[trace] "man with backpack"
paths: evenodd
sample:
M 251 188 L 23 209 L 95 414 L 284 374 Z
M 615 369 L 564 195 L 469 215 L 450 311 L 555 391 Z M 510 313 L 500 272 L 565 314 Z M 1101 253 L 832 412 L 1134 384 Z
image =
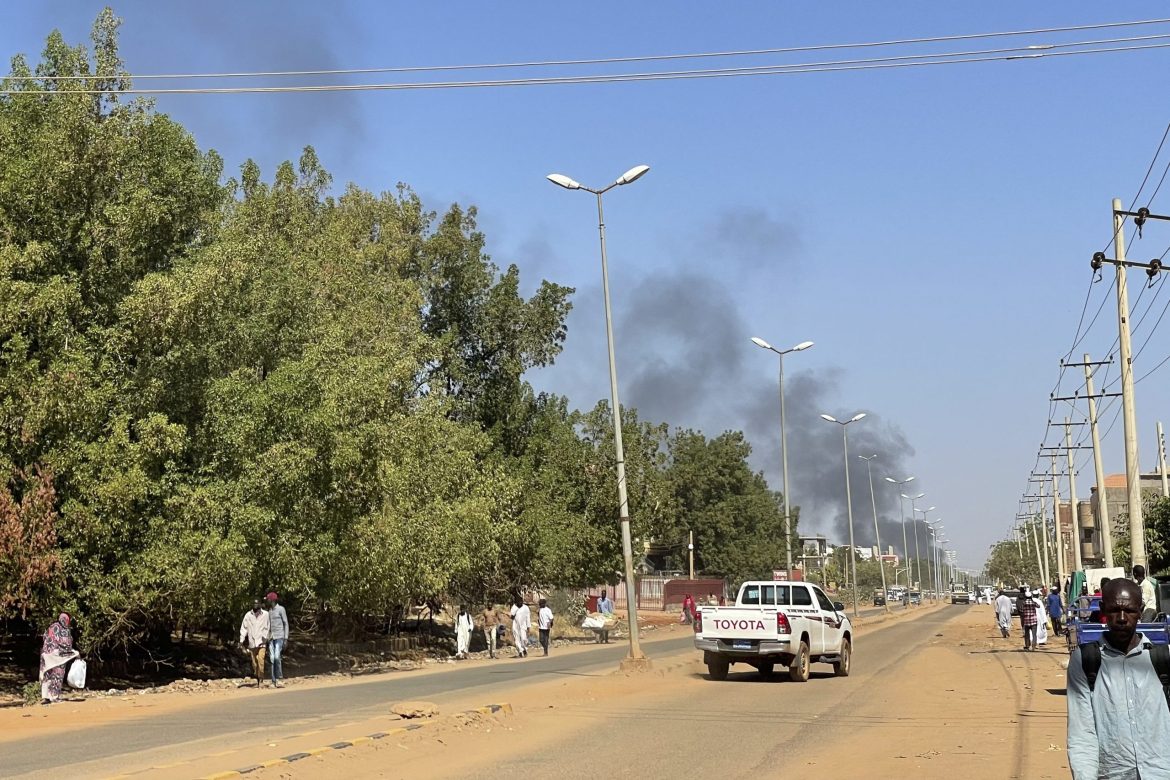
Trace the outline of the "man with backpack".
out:
M 1142 589 L 1133 581 L 1116 578 L 1103 587 L 1100 608 L 1106 626 L 1103 641 L 1082 645 L 1072 651 L 1067 671 L 1068 759 L 1074 780 L 1170 778 L 1170 753 L 1164 747 L 1170 743 L 1170 646 L 1153 644 L 1136 630 L 1142 611 Z

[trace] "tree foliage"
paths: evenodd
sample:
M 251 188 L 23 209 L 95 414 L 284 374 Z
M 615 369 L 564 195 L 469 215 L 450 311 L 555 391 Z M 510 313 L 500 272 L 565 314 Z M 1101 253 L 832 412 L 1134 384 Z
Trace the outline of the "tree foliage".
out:
M 429 213 L 409 187 L 376 194 L 350 185 L 339 193 L 311 147 L 266 178 L 251 160 L 226 181 L 221 160 L 147 101 L 125 102 L 109 90 L 129 85 L 117 48 L 117 20 L 107 9 L 94 24 L 91 47 L 71 47 L 53 32 L 35 69 L 17 56 L 0 98 L 0 475 L 0 613 L 73 611 L 92 647 L 112 649 L 165 641 L 177 627 L 227 628 L 254 595 L 275 587 L 296 603 L 354 622 L 446 593 L 473 600 L 531 586 L 580 586 L 615 580 L 622 566 L 611 410 L 605 402 L 579 412 L 564 398 L 534 393 L 523 374 L 553 362 L 563 347 L 572 289 L 544 280 L 525 298 L 516 266 L 499 269 L 488 256 L 471 207 Z M 783 559 L 782 519 L 775 495 L 747 464 L 748 446 L 740 433 L 710 439 L 643 421 L 628 408 L 623 417 L 629 501 L 636 543 L 693 528 L 704 569 L 736 578 L 762 575 Z

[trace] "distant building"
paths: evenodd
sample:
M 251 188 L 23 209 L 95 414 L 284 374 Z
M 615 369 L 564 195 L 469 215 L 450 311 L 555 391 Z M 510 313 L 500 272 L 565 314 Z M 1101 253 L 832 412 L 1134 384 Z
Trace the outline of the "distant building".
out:
M 801 552 L 800 557 L 801 567 L 804 571 L 822 570 L 832 554 L 832 548 L 824 535 L 798 536 Z

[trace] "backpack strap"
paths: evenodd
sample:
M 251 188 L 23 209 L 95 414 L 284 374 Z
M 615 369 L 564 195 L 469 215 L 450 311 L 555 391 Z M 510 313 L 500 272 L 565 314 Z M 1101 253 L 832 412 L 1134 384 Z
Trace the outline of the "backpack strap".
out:
M 1158 644 L 1154 644 L 1150 646 L 1150 659 L 1156 673 L 1160 679 L 1168 706 L 1170 706 L 1170 646 Z
M 1101 648 L 1099 642 L 1090 642 L 1080 646 L 1081 656 L 1081 666 L 1087 680 L 1090 692 L 1094 690 L 1096 680 L 1100 670 L 1102 661 L 1101 654 Z M 1170 667 L 1166 670 L 1170 673 Z

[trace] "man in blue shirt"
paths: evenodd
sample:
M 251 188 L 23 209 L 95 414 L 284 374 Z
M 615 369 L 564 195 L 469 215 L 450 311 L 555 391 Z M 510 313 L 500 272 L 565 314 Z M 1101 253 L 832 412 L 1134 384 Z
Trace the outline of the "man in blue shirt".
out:
M 607 591 L 603 590 L 596 604 L 597 612 L 603 615 L 612 615 L 614 611 L 614 607 L 613 603 L 607 596 Z M 609 633 L 608 629 L 601 629 L 598 633 L 598 641 L 601 643 L 609 643 Z
M 268 656 L 271 668 L 271 685 L 275 688 L 284 688 L 283 675 L 282 656 L 284 648 L 289 636 L 289 622 L 285 608 L 278 602 L 279 598 L 277 592 L 269 592 L 266 597 L 268 604 L 270 625 L 271 629 L 268 642 Z
M 1150 644 L 1137 629 L 1142 607 L 1142 594 L 1139 586 L 1130 580 L 1114 579 L 1102 588 L 1101 609 L 1107 628 L 1100 649 L 1100 667 L 1092 690 L 1083 667 L 1083 647 L 1074 648 L 1067 667 L 1068 759 L 1074 780 L 1150 780 L 1170 778 L 1170 755 L 1164 747 L 1170 743 L 1170 713 L 1161 683 L 1151 660 Z
M 1052 623 L 1054 634 L 1059 636 L 1062 632 L 1061 622 L 1063 615 L 1063 605 L 1058 586 L 1052 586 L 1049 594 L 1046 600 L 1047 611 Z

